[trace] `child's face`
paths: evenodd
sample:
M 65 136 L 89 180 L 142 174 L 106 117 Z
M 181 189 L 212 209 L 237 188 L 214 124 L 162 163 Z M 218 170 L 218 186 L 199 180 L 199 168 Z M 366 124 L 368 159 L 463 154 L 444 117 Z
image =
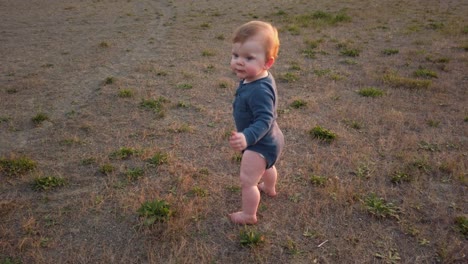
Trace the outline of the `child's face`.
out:
M 247 82 L 251 82 L 256 80 L 263 76 L 264 72 L 269 69 L 271 65 L 270 60 L 266 60 L 266 54 L 265 49 L 263 44 L 264 42 L 261 35 L 256 35 L 248 39 L 243 43 L 234 43 L 232 49 L 232 56 L 230 65 L 233 72 L 241 79 L 243 79 Z

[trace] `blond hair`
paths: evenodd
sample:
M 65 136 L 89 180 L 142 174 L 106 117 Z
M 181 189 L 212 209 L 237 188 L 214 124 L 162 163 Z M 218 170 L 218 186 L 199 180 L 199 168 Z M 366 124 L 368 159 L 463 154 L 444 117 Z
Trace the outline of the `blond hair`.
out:
M 266 54 L 267 59 L 272 57 L 276 59 L 277 58 L 280 44 L 277 29 L 269 23 L 261 21 L 250 21 L 237 28 L 233 34 L 232 43 L 244 43 L 248 39 L 258 34 L 262 34 L 265 40 L 264 42 Z

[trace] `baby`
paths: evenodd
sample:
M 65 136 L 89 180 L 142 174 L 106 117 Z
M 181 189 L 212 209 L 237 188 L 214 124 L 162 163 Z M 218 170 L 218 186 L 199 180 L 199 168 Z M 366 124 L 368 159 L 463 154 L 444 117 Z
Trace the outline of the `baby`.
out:
M 257 224 L 257 210 L 260 200 L 260 190 L 271 196 L 276 196 L 277 171 L 275 165 L 280 155 L 284 145 L 284 137 L 276 121 L 277 117 L 277 95 L 276 84 L 273 77 L 269 71 L 278 55 L 279 41 L 277 29 L 268 23 L 259 21 L 251 21 L 241 26 L 234 32 L 232 49 L 231 68 L 240 80 L 233 105 L 233 114 L 237 131 L 233 131 L 229 139 L 229 143 L 232 149 L 243 152 L 240 170 L 240 176 L 242 196 L 242 210 L 229 215 L 232 222 L 239 224 Z

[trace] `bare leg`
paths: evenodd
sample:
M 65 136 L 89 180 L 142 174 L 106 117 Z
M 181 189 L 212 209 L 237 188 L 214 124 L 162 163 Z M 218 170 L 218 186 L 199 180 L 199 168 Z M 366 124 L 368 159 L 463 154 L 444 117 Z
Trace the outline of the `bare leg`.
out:
M 256 215 L 260 199 L 260 193 L 257 185 L 265 171 L 266 162 L 258 153 L 248 150 L 244 152 L 241 164 L 240 176 L 242 195 L 242 211 L 236 212 L 229 215 L 232 222 L 239 224 L 254 224 L 258 221 Z
M 266 170 L 262 177 L 263 181 L 263 182 L 258 185 L 259 190 L 262 191 L 268 195 L 272 197 L 276 196 L 276 187 L 277 175 L 277 171 L 275 166 L 274 166 L 267 170 Z

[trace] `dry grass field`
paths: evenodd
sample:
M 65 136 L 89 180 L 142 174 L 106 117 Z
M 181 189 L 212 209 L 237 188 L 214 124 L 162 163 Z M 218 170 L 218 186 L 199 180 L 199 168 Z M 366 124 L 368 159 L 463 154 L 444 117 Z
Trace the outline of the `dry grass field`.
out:
M 468 2 L 464 0 L 362 0 L 273 0 L 269 1 L 185 0 L 0 0 L 0 264 L 15 263 L 468 263 L 468 213 L 467 192 L 468 152 Z M 229 70 L 231 32 L 238 26 L 250 20 L 270 21 L 280 30 L 280 56 L 271 71 L 277 80 L 280 99 L 278 122 L 285 135 L 286 147 L 278 167 L 279 177 L 277 198 L 262 196 L 257 226 L 232 225 L 226 215 L 240 208 L 239 155 L 228 147 L 227 136 L 234 127 L 231 105 L 238 80 Z

